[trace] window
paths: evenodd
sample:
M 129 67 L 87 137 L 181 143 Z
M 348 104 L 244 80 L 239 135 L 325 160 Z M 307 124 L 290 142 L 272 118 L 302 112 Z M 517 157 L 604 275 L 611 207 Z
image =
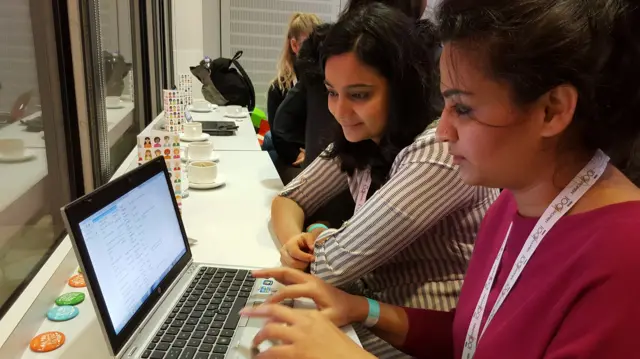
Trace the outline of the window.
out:
M 73 190 L 70 185 L 67 165 L 65 136 L 70 118 L 63 119 L 64 106 L 61 101 L 58 65 L 57 33 L 53 24 L 54 13 L 51 5 L 30 6 L 35 2 L 23 1 L 2 1 L 0 5 L 0 317 L 5 312 L 61 239 L 64 232 L 58 209 L 70 200 Z
M 103 63 L 103 83 L 104 87 L 108 143 L 109 147 L 110 171 L 113 174 L 136 144 L 136 136 L 142 130 L 137 116 L 134 83 L 134 76 L 131 15 L 131 4 L 129 0 L 99 1 L 101 48 L 101 55 Z

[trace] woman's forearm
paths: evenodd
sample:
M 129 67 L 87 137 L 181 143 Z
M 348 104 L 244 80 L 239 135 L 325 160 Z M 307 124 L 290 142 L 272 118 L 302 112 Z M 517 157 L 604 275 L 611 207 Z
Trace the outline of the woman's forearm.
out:
M 441 358 L 446 359 L 453 358 L 453 324 L 455 312 L 444 312 L 425 309 L 407 308 L 380 303 L 380 316 L 376 325 L 370 329 L 374 334 L 405 353 L 417 358 Z M 368 316 L 369 306 L 366 297 L 353 296 L 348 302 L 350 317 L 347 319 L 351 322 L 364 322 Z
M 401 347 L 405 342 L 409 328 L 409 322 L 405 310 L 401 307 L 380 303 L 380 316 L 376 325 L 370 329 L 373 333 L 395 347 Z M 369 306 L 366 297 L 354 296 L 352 305 L 351 306 L 353 315 L 350 319 L 351 322 L 364 322 L 368 316 Z
M 303 209 L 294 201 L 284 197 L 278 196 L 272 201 L 271 216 L 271 221 L 277 238 L 280 244 L 283 245 L 294 236 L 304 232 L 304 225 L 305 215 Z

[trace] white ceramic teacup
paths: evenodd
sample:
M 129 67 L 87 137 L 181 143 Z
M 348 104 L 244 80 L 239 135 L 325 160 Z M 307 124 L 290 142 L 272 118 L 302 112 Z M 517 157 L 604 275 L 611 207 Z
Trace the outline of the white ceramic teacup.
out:
M 190 143 L 186 148 L 185 146 L 185 151 L 184 155 L 188 160 L 193 161 L 210 160 L 213 150 L 213 144 L 208 141 L 203 142 L 198 142 Z
M 225 107 L 226 109 L 226 113 L 229 115 L 236 116 L 242 114 L 243 110 L 244 109 L 240 106 L 234 105 L 230 105 Z
M 210 103 L 206 101 L 197 101 L 192 104 L 192 108 L 195 110 L 203 111 L 210 110 L 211 108 Z
M 121 105 L 120 104 L 121 101 L 119 96 L 107 96 L 105 102 L 106 100 L 106 106 L 109 108 L 117 107 Z
M 193 138 L 197 138 L 201 136 L 202 134 L 202 123 L 198 122 L 190 122 L 184 124 L 184 134 L 186 137 Z
M 15 158 L 24 156 L 25 150 L 24 141 L 20 139 L 0 139 L 0 155 L 4 157 L 8 157 Z
M 218 170 L 216 162 L 210 161 L 195 161 L 188 164 L 188 177 L 190 183 L 199 184 L 213 183 L 216 179 Z

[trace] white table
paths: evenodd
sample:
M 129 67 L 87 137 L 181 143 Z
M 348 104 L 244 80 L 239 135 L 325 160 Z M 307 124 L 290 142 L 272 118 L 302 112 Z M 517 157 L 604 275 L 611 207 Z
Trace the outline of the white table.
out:
M 278 264 L 279 255 L 270 228 L 269 221 L 271 200 L 283 186 L 267 153 L 254 151 L 226 151 L 220 153 L 220 174 L 226 176 L 226 185 L 218 189 L 205 191 L 191 190 L 188 198 L 184 199 L 182 216 L 188 236 L 198 241 L 191 247 L 195 261 L 221 265 L 231 265 L 253 267 L 271 267 Z M 59 330 L 67 335 L 67 342 L 58 350 L 44 354 L 33 353 L 28 348 L 29 337 L 16 335 L 11 337 L 0 350 L 0 358 L 86 358 L 97 359 L 108 358 L 107 345 L 102 336 L 96 316 L 88 295 L 84 303 L 79 305 L 81 315 L 69 322 L 55 323 L 38 316 L 34 311 L 39 310 L 43 316 L 47 308 L 53 305 L 52 301 L 57 295 L 72 290 L 61 281 L 56 292 L 47 293 L 48 298 L 31 308 L 29 318 L 37 317 L 40 322 L 38 330 L 30 335 L 52 330 Z M 136 154 L 134 150 L 116 173 L 115 179 L 126 171 L 136 167 Z M 351 327 L 344 327 L 345 332 L 358 343 L 357 337 Z M 67 278 L 74 273 L 69 272 Z
M 44 140 L 41 132 L 26 132 L 26 125 L 16 122 L 0 129 L 0 139 L 19 139 L 23 140 L 27 152 L 34 155 L 33 159 L 25 162 L 17 163 L 0 163 L 0 251 L 5 245 L 7 240 L 13 236 L 32 218 L 43 208 L 46 199 L 44 178 L 48 175 L 48 167 Z M 40 111 L 24 118 L 25 121 L 40 116 Z
M 134 108 L 134 103 L 129 101 L 122 101 L 122 107 L 120 108 L 111 109 L 107 108 L 106 112 L 107 116 L 108 142 L 111 148 L 116 143 L 133 124 Z
M 0 248 L 29 220 L 46 205 L 47 197 L 45 191 L 45 178 L 48 173 L 48 166 L 46 154 L 44 132 L 30 132 L 26 130 L 27 126 L 18 121 L 0 129 L 0 139 L 22 139 L 28 152 L 34 154 L 35 158 L 29 161 L 20 163 L 0 163 L 0 230 Z M 133 123 L 133 114 L 134 104 L 130 102 L 123 102 L 123 106 L 118 109 L 107 109 L 108 140 L 112 147 Z M 27 121 L 41 116 L 41 110 L 21 119 Z
M 120 108 L 106 110 L 107 121 L 108 139 L 111 146 L 126 132 L 133 123 L 133 118 L 134 104 L 124 100 Z M 0 129 L 0 139 L 22 139 L 28 148 L 45 148 L 45 141 L 44 132 L 30 132 L 26 131 L 27 126 L 18 121 Z M 41 116 L 41 111 L 37 111 L 21 120 L 25 122 Z
M 183 200 L 183 220 L 188 237 L 198 241 L 192 248 L 195 261 L 214 263 L 225 265 L 238 265 L 258 267 L 271 267 L 279 264 L 279 253 L 269 229 L 270 207 L 271 201 L 283 187 L 282 183 L 267 153 L 254 151 L 220 151 L 219 175 L 225 177 L 227 185 L 217 190 L 201 190 L 189 189 L 189 196 Z
M 44 178 L 48 172 L 44 137 L 42 132 L 26 132 L 26 126 L 16 122 L 0 129 L 0 139 L 23 139 L 27 151 L 35 155 L 35 160 L 19 163 L 0 163 L 0 213 Z M 122 109 L 107 109 L 108 136 L 109 142 L 112 146 L 133 123 L 133 103 L 124 101 Z M 39 111 L 29 116 L 25 117 L 24 121 L 41 116 Z
M 261 150 L 250 116 L 247 111 L 245 117 L 240 119 L 224 117 L 225 107 L 222 106 L 208 113 L 200 113 L 192 112 L 191 114 L 194 121 L 202 122 L 213 121 L 235 121 L 239 128 L 234 136 L 213 136 L 209 139 L 214 145 L 214 149 L 220 151 L 261 151 Z
M 213 143 L 215 151 L 261 151 L 255 131 L 248 112 L 243 118 L 229 118 L 224 116 L 226 107 L 222 106 L 208 113 L 194 112 L 190 113 L 192 117 L 193 121 L 203 122 L 212 121 L 234 121 L 239 127 L 234 136 L 211 136 L 209 141 Z M 148 129 L 152 128 L 161 129 L 164 124 L 164 112 L 161 112 L 152 122 L 151 126 Z

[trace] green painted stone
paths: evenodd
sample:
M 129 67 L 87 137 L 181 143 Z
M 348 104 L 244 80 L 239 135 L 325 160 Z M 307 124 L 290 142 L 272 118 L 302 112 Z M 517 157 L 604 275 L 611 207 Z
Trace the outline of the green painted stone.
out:
M 55 300 L 55 303 L 60 306 L 69 305 L 76 305 L 84 301 L 85 297 L 85 294 L 81 292 L 70 292 L 62 295 Z

